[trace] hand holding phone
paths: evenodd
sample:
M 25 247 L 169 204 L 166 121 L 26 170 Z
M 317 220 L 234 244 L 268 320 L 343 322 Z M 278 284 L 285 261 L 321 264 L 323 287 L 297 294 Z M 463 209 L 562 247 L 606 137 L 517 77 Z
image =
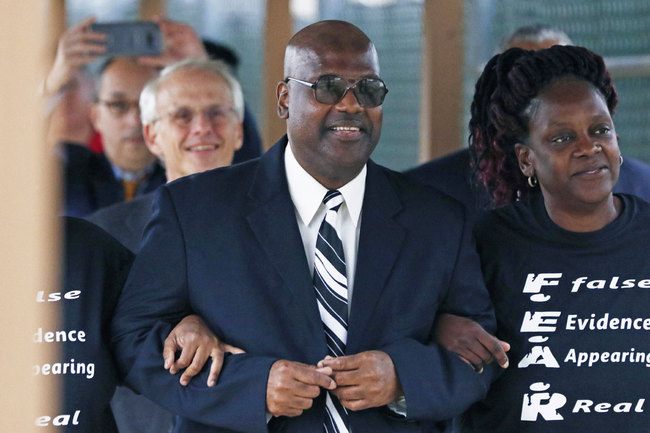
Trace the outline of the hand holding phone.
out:
M 158 23 L 147 21 L 130 22 L 94 23 L 90 27 L 93 32 L 106 34 L 105 45 L 105 55 L 111 55 L 138 56 L 156 56 L 161 54 L 163 45 L 162 36 Z
M 54 63 L 43 83 L 42 93 L 46 95 L 54 94 L 57 92 L 70 81 L 77 70 L 87 65 L 105 53 L 105 35 L 91 31 L 91 26 L 95 19 L 90 17 L 65 31 L 58 41 L 56 56 Z
M 192 27 L 187 24 L 170 20 L 165 17 L 152 17 L 152 21 L 158 24 L 162 35 L 164 50 L 159 56 L 147 56 L 138 58 L 140 63 L 146 65 L 158 68 L 163 68 L 173 63 L 189 58 L 208 59 L 207 53 L 199 36 Z

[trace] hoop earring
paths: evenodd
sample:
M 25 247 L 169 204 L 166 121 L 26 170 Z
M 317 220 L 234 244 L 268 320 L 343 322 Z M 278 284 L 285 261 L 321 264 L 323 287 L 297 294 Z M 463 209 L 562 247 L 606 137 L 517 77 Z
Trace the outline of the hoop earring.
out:
M 538 181 L 535 175 L 532 176 L 527 178 L 527 182 L 529 187 L 531 188 L 535 188 L 538 184 Z
M 621 166 L 623 164 L 624 160 L 621 153 L 620 155 L 619 153 L 619 166 Z

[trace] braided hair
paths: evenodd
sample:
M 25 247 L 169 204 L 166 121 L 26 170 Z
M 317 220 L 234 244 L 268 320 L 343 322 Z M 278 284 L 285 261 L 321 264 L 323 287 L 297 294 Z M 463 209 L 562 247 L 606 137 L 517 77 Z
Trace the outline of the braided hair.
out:
M 475 180 L 488 188 L 494 206 L 505 205 L 519 198 L 525 198 L 528 193 L 526 177 L 521 173 L 514 148 L 516 143 L 524 143 L 528 137 L 528 109 L 531 103 L 546 86 L 561 78 L 571 78 L 585 81 L 591 84 L 602 94 L 612 115 L 617 103 L 617 93 L 601 56 L 582 47 L 572 46 L 554 46 L 547 49 L 532 51 L 513 48 L 495 56 L 488 62 L 476 85 L 471 110 L 469 145 Z

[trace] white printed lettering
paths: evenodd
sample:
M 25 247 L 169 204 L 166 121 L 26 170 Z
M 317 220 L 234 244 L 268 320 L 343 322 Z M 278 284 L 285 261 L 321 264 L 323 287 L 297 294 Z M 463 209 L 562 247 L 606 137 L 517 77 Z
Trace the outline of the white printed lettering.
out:
M 62 297 L 61 292 L 55 292 L 49 293 L 45 298 L 45 291 L 38 291 L 36 297 L 36 302 L 42 303 L 43 302 L 55 302 L 60 301 Z M 81 294 L 81 290 L 71 290 L 63 294 L 63 298 L 67 300 L 74 300 L 79 298 Z
M 627 413 L 632 412 L 633 402 L 623 402 L 617 403 L 603 402 L 595 404 L 592 400 L 584 399 L 585 400 L 579 399 L 576 402 L 572 410 L 573 413 L 583 412 L 584 413 L 591 413 L 593 408 L 593 412 L 602 413 L 607 413 L 611 411 L 618 413 Z M 644 412 L 643 407 L 646 399 L 639 399 L 634 406 L 634 412 L 640 413 Z
M 536 275 L 532 273 L 529 273 L 524 286 L 523 293 L 535 293 L 529 298 L 534 302 L 545 302 L 550 299 L 550 295 L 545 295 L 540 293 L 543 286 L 557 286 L 562 275 L 561 273 L 541 273 Z M 555 279 L 557 280 L 550 280 Z
M 564 395 L 557 393 L 551 394 L 545 391 L 551 386 L 538 381 L 530 386 L 531 391 L 537 392 L 529 394 L 524 394 L 522 406 L 521 421 L 536 421 L 539 415 L 546 421 L 564 420 L 558 410 L 564 406 L 567 400 Z
M 606 283 L 606 281 L 604 280 L 592 280 L 587 284 L 587 288 L 592 289 L 602 289 L 605 287 Z
M 556 325 L 562 312 L 558 311 L 534 312 L 527 311 L 524 316 L 521 328 L 521 332 L 554 332 L 556 328 Z
M 33 336 L 33 341 L 37 343 L 45 342 L 49 343 L 54 342 L 64 342 L 68 341 L 75 342 L 85 342 L 86 338 L 85 331 L 79 330 L 81 331 L 74 330 L 66 331 L 62 330 L 54 332 L 52 331 L 43 332 L 42 328 L 38 328 L 38 330 Z
M 65 414 L 58 415 L 53 419 L 49 416 L 42 416 L 35 419 L 35 425 L 41 427 L 49 426 L 51 420 L 53 426 L 79 425 L 80 410 L 76 410 L 72 417 L 72 422 L 70 422 L 71 415 Z
M 548 368 L 559 368 L 559 364 L 548 346 L 533 346 L 531 352 L 525 355 L 518 364 L 518 368 L 525 368 L 531 365 L 544 365 Z

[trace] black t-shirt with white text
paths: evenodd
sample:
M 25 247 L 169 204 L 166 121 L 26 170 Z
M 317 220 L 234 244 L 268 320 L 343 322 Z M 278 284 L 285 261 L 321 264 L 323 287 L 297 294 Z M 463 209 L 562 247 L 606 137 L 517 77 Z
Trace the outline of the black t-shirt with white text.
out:
M 487 213 L 475 228 L 477 244 L 488 289 L 495 307 L 498 324 L 498 336 L 511 344 L 509 369 L 492 384 L 486 399 L 474 405 L 463 418 L 462 432 L 630 432 L 650 433 L 650 205 L 631 195 L 621 194 L 622 210 L 615 220 L 600 230 L 586 233 L 570 232 L 553 223 L 546 212 L 541 193 L 527 200 Z

